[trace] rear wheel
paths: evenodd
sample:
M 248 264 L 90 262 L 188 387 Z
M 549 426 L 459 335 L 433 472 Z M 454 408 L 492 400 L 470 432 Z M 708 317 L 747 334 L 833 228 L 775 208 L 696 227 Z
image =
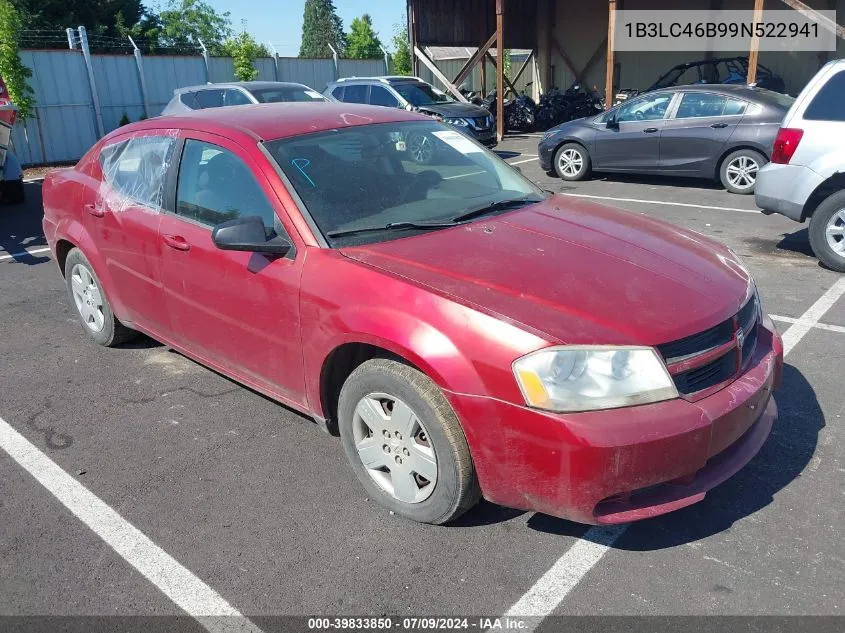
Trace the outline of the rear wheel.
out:
M 758 172 L 767 162 L 763 155 L 753 150 L 747 149 L 740 149 L 730 154 L 724 159 L 720 168 L 720 179 L 723 185 L 729 192 L 739 194 L 750 194 L 754 192 Z
M 588 152 L 584 147 L 576 143 L 568 143 L 561 146 L 555 154 L 554 161 L 554 167 L 558 176 L 564 180 L 571 181 L 579 181 L 584 179 L 589 175 L 591 167 L 591 160 Z
M 818 259 L 826 266 L 838 272 L 845 272 L 845 191 L 840 191 L 826 198 L 816 209 L 810 220 L 809 235 L 811 246 Z
M 87 333 L 98 344 L 106 346 L 114 346 L 128 341 L 137 336 L 137 332 L 126 327 L 116 318 L 89 261 L 78 248 L 74 248 L 68 253 L 65 264 L 65 277 L 70 298 Z
M 402 363 L 386 359 L 372 359 L 356 368 L 343 385 L 338 404 L 339 429 L 343 446 L 352 467 L 370 497 L 397 514 L 418 522 L 437 524 L 445 523 L 461 515 L 479 500 L 480 493 L 466 439 L 454 413 L 437 386 L 424 374 Z

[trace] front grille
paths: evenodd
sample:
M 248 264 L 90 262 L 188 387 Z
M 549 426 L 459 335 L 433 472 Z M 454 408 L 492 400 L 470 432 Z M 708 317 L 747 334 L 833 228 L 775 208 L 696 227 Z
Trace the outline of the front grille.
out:
M 674 376 L 674 380 L 676 387 L 680 393 L 687 395 L 695 393 L 726 381 L 736 372 L 737 365 L 736 358 L 737 354 L 736 350 L 732 350 L 719 358 L 705 365 Z
M 753 355 L 757 340 L 759 324 L 757 322 L 758 311 L 756 299 L 752 296 L 735 316 L 707 330 L 657 347 L 669 366 L 694 358 L 717 348 L 738 340 L 738 333 L 741 329 L 744 338 L 741 351 L 736 345 L 721 356 L 703 365 L 697 366 L 674 375 L 673 379 L 678 390 L 683 395 L 691 395 L 727 381 L 736 375 L 739 367 L 744 368 Z M 741 353 L 740 363 L 738 357 Z

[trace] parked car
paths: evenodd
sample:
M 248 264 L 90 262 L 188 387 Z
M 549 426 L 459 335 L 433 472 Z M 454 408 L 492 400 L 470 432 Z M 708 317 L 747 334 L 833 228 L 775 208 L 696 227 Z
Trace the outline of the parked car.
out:
M 428 523 L 446 523 L 474 505 L 480 497 L 509 507 L 530 509 L 586 523 L 615 523 L 650 517 L 692 504 L 751 460 L 768 436 L 777 412 L 772 390 L 781 382 L 782 340 L 763 310 L 751 275 L 730 248 L 697 234 L 631 213 L 545 193 L 509 165 L 449 126 L 405 110 L 343 104 L 315 108 L 299 103 L 222 109 L 129 124 L 99 141 L 73 169 L 48 173 L 43 188 L 45 234 L 87 335 L 101 345 L 116 345 L 142 331 L 180 352 L 339 431 L 342 446 L 366 496 L 404 517 Z M 423 167 L 411 158 L 403 137 L 424 133 L 437 148 L 433 162 Z
M 663 88 L 686 85 L 699 84 L 729 84 L 746 85 L 748 75 L 748 57 L 732 57 L 730 58 L 717 58 L 680 64 L 669 70 L 647 89 L 642 91 L 634 89 L 623 89 L 616 94 L 614 103 L 620 103 L 637 95 Z M 786 93 L 785 83 L 783 79 L 768 68 L 758 63 L 755 86 L 781 93 Z
M 181 113 L 201 109 L 261 103 L 296 102 L 322 102 L 329 101 L 318 92 L 302 84 L 287 82 L 259 81 L 220 83 L 185 87 L 174 90 L 174 96 L 161 113 L 167 115 Z
M 9 149 L 11 142 L 11 132 L 17 116 L 17 109 L 10 99 L 3 79 L 0 76 L 0 204 L 19 204 L 25 202 L 25 191 L 23 181 L 23 173 L 20 165 L 14 154 Z
M 798 222 L 809 220 L 809 238 L 813 251 L 822 263 L 836 271 L 845 272 L 845 156 L 841 145 L 845 137 L 845 60 L 840 59 L 827 63 L 805 87 L 787 114 L 774 142 L 771 157 L 772 162 L 760 171 L 755 196 L 756 203 L 768 214 L 778 213 Z
M 751 194 L 754 190 L 757 172 L 767 161 L 777 131 L 793 99 L 785 95 L 758 88 L 728 85 L 663 88 L 625 102 L 602 114 L 562 124 L 548 131 L 539 144 L 540 163 L 546 171 L 554 171 L 565 180 L 575 181 L 587 178 L 591 172 L 607 172 L 670 175 L 720 180 L 727 190 L 739 194 Z
M 489 110 L 478 105 L 456 101 L 446 94 L 419 78 L 402 76 L 387 76 L 364 78 L 359 77 L 341 79 L 328 85 L 324 94 L 341 102 L 367 104 L 417 111 L 442 121 L 458 129 L 487 147 L 497 146 L 497 140 L 493 116 Z M 426 159 L 418 162 L 426 163 L 431 146 L 419 148 Z

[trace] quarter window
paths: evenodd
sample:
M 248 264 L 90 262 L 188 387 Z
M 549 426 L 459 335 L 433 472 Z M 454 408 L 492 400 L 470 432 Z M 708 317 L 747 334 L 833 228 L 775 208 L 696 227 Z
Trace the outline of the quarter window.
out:
M 171 161 L 175 144 L 174 138 L 162 136 L 143 136 L 120 142 L 104 148 L 99 156 L 104 180 L 113 191 L 136 203 L 155 209 L 162 208 L 165 177 Z
M 845 71 L 840 71 L 831 77 L 824 86 L 820 89 L 807 108 L 803 118 L 807 120 L 840 121 L 845 121 L 845 101 L 843 97 L 845 93 Z
M 251 170 L 241 159 L 222 147 L 189 138 L 185 143 L 178 179 L 176 213 L 206 225 L 211 226 L 240 217 L 251 216 L 260 216 L 268 230 L 280 230 L 274 210 L 255 178 Z
M 724 110 L 722 114 L 726 116 L 737 115 L 741 115 L 745 114 L 749 103 L 735 99 L 728 99 Z
M 682 99 L 677 111 L 676 118 L 680 119 L 689 118 L 698 118 L 722 116 L 728 101 L 727 97 L 720 95 L 710 93 L 688 92 L 683 94 Z

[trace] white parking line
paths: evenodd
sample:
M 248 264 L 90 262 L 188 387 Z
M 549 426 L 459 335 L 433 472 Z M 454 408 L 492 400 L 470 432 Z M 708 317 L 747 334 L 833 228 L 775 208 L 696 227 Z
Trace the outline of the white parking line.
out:
M 79 519 L 171 600 L 211 633 L 262 633 L 260 629 L 213 590 L 100 499 L 69 475 L 0 417 L 0 447 L 28 472 Z
M 812 328 L 828 331 L 839 333 L 845 333 L 845 327 L 820 323 L 812 324 Z M 791 317 L 776 315 L 769 315 L 771 319 L 777 322 L 782 322 L 790 324 L 794 324 L 799 322 L 799 319 Z
M 785 356 L 813 327 L 817 325 L 821 318 L 845 293 L 845 277 L 841 278 L 827 291 L 792 325 L 786 331 L 783 335 L 784 352 Z
M 534 157 L 509 163 L 511 165 L 517 165 L 534 161 L 539 160 L 539 157 Z
M 520 630 L 524 633 L 530 633 L 541 623 L 543 618 L 551 614 L 584 577 L 602 558 L 615 542 L 627 529 L 629 524 L 610 527 L 592 527 L 585 532 L 520 599 L 509 608 L 504 616 L 535 616 L 537 620 L 526 622 L 526 628 Z M 818 322 L 827 311 L 845 292 L 845 278 L 840 279 L 798 319 L 789 319 L 795 322 L 783 335 L 785 357 L 813 327 L 819 327 Z
M 762 212 L 758 209 L 747 209 L 695 204 L 665 201 L 603 196 L 583 194 L 560 192 L 560 195 L 580 198 L 636 203 L 645 204 L 673 206 L 713 210 L 760 214 Z
M 39 248 L 12 254 L 0 255 L 0 261 L 22 257 L 30 255 L 34 255 L 50 251 L 50 247 L 42 247 L 44 248 Z

